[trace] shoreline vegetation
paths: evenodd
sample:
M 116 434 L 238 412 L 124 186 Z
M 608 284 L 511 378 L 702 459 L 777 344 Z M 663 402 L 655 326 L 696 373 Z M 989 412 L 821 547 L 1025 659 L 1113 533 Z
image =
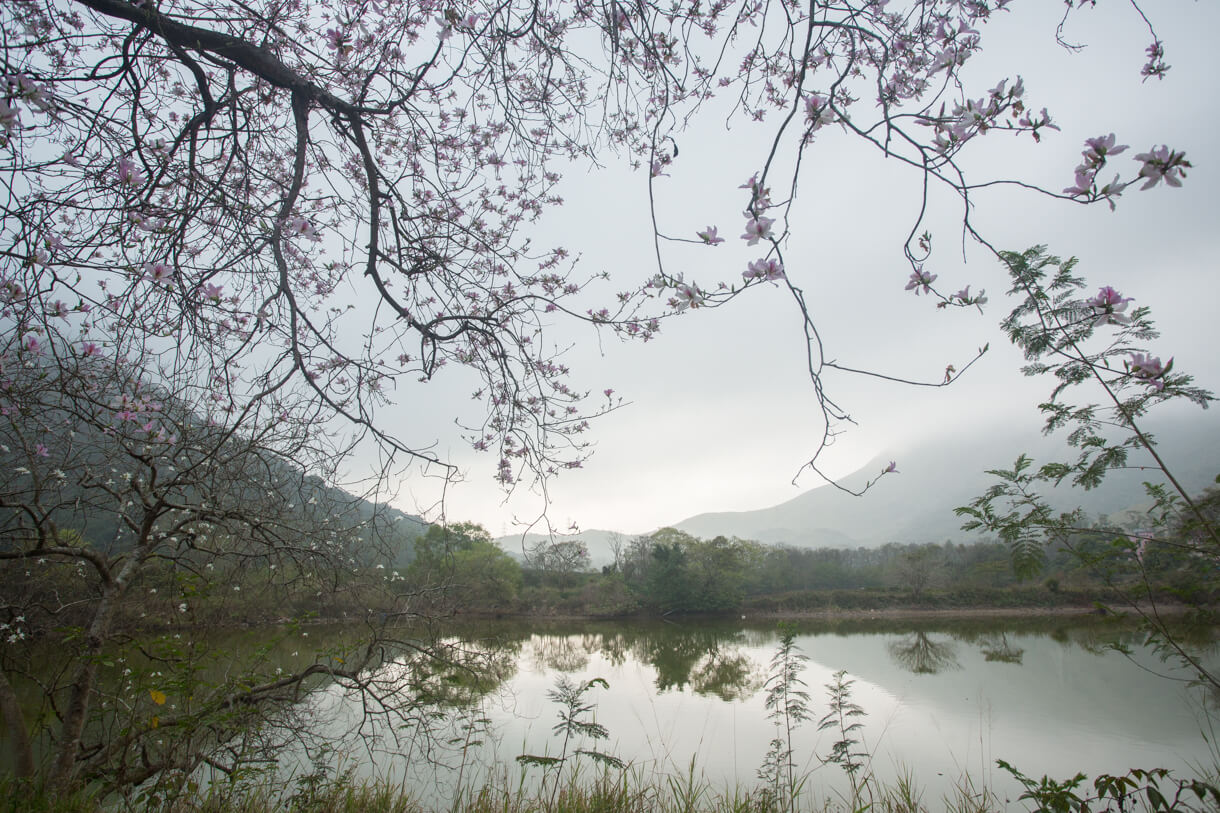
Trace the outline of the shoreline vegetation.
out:
M 399 784 L 375 780 L 361 781 L 347 774 L 321 778 L 293 791 L 267 782 L 214 787 L 208 791 L 169 799 L 143 800 L 140 804 L 104 803 L 83 792 L 57 798 L 43 794 L 30 794 L 20 782 L 10 780 L 0 787 L 0 813 L 108 813 L 115 810 L 136 810 L 146 813 L 559 813 L 846 813 L 865 810 L 881 813 L 998 813 L 1028 809 L 1025 805 L 1008 802 L 986 787 L 977 786 L 969 776 L 962 777 L 950 798 L 927 799 L 910 773 L 887 785 L 869 777 L 862 779 L 857 799 L 844 798 L 827 788 L 804 787 L 795 799 L 777 799 L 763 786 L 719 788 L 690 774 L 684 776 L 656 773 L 648 777 L 630 767 L 623 772 L 604 772 L 595 777 L 571 776 L 552 793 L 527 791 L 506 781 L 468 788 L 458 799 L 442 807 L 420 803 L 410 789 Z
M 411 544 L 409 561 L 363 562 L 326 587 L 310 575 L 256 563 L 189 581 L 169 569 L 149 568 L 115 611 L 114 628 L 129 631 L 225 627 L 254 628 L 278 624 L 460 618 L 639 619 L 689 617 L 748 619 L 1001 616 L 1145 613 L 1179 615 L 1216 608 L 1218 598 L 1196 580 L 1189 562 L 1165 557 L 1141 565 L 1148 584 L 1106 571 L 1096 560 L 1082 560 L 1070 550 L 1050 548 L 1038 577 L 1021 580 L 1013 572 L 1009 548 L 999 542 L 887 545 L 877 549 L 800 549 L 721 537 L 706 541 L 669 528 L 621 543 L 612 563 L 595 569 L 582 542 L 561 539 L 537 546 L 519 562 L 496 545 L 481 526 L 459 523 L 443 529 L 435 525 Z M 78 574 L 36 566 L 11 587 L 31 595 L 81 594 Z M 69 608 L 60 614 L 56 627 L 31 628 L 28 633 L 43 638 L 88 625 Z M 1109 535 L 1100 531 L 1081 534 L 1076 547 L 1109 545 Z
M 1116 617 L 1143 613 L 1176 617 L 1215 612 L 1217 603 L 1186 603 L 1169 596 L 1120 604 L 1114 596 L 1098 591 L 1061 592 L 1050 596 L 1040 589 L 1018 590 L 1000 589 L 993 591 L 972 590 L 966 595 L 951 592 L 926 594 L 916 601 L 900 591 L 812 591 L 782 597 L 760 596 L 729 610 L 691 611 L 659 611 L 641 608 L 626 608 L 614 613 L 568 606 L 519 607 L 508 609 L 450 607 L 422 616 L 431 622 L 495 620 L 596 621 L 720 620 L 765 621 L 804 620 L 853 620 L 988 619 L 1076 616 Z M 230 621 L 213 617 L 200 624 L 187 619 L 128 619 L 130 632 L 176 629 L 245 628 L 351 624 L 380 613 L 373 609 L 364 614 L 315 612 L 301 618 L 249 616 L 236 611 Z

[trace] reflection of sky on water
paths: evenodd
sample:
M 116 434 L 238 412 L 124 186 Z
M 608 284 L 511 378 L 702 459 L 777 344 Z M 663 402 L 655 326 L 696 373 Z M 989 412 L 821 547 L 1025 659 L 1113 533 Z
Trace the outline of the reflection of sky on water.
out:
M 1094 654 L 1074 644 L 1058 642 L 1048 636 L 1008 635 L 1009 650 L 1023 650 L 1021 663 L 987 660 L 986 651 L 996 651 L 993 638 L 974 645 L 934 633 L 926 635 L 801 635 L 797 642 L 811 659 L 804 676 L 812 698 L 815 719 L 827 711 L 823 687 L 841 667 L 855 680 L 853 699 L 868 712 L 864 733 L 878 775 L 889 776 L 905 764 L 935 796 L 964 771 L 1006 788 L 993 763 L 1000 757 L 1031 775 L 1124 772 L 1134 766 L 1183 768 L 1210 759 L 1191 706 L 1182 688 L 1146 671 L 1119 653 Z M 686 773 L 692 754 L 712 781 L 749 784 L 774 732 L 766 716 L 761 689 L 735 703 L 696 694 L 691 687 L 656 694 L 656 669 L 631 658 L 617 667 L 593 654 L 578 677 L 605 676 L 612 690 L 596 692 L 598 719 L 610 729 L 617 753 L 645 766 Z M 918 637 L 955 660 L 932 673 L 913 673 L 897 663 L 894 652 Z M 520 713 L 522 697 L 544 698 L 555 672 L 521 673 L 512 681 Z M 798 759 L 826 753 L 833 738 L 830 732 L 818 732 L 815 720 L 799 729 Z M 507 716 L 499 720 L 505 727 L 504 744 L 535 736 L 539 727 Z M 772 646 L 744 646 L 739 649 L 765 670 Z M 543 701 L 529 706 L 545 733 L 555 714 Z M 837 766 L 818 768 L 814 784 L 840 779 Z M 1136 660 L 1149 667 L 1161 665 L 1146 654 Z
M 994 766 L 1001 757 L 1028 775 L 1066 777 L 1077 771 L 1123 773 L 1133 767 L 1168 767 L 1179 771 L 1211 760 L 1185 689 L 1144 669 L 1119 653 L 1090 651 L 1071 637 L 1012 633 L 953 637 L 942 632 L 798 635 L 797 643 L 810 660 L 803 674 L 812 702 L 812 720 L 798 728 L 794 750 L 819 798 L 845 789 L 841 769 L 817 762 L 836 738 L 833 731 L 818 732 L 817 721 L 827 710 L 824 686 L 843 668 L 854 682 L 851 699 L 867 712 L 862 738 L 874 757 L 871 769 L 884 780 L 909 767 L 928 800 L 938 800 L 964 772 L 1014 798 L 1015 784 Z M 493 769 L 517 782 L 520 772 L 513 759 L 520 754 L 555 755 L 562 743 L 552 732 L 558 707 L 546 696 L 561 673 L 578 680 L 604 677 L 610 689 L 593 688 L 586 699 L 596 706 L 596 719 L 610 730 L 608 742 L 585 744 L 614 754 L 640 769 L 686 776 L 695 757 L 695 770 L 718 787 L 750 787 L 776 729 L 767 718 L 762 681 L 776 644 L 773 632 L 687 638 L 664 635 L 531 635 L 516 656 L 516 669 L 478 711 L 491 720 L 495 734 L 468 754 L 465 780 Z M 407 782 L 425 795 L 448 799 L 445 789 L 421 787 L 425 771 Z M 388 754 L 378 754 L 377 773 L 398 778 Z M 1145 651 L 1135 658 L 1142 666 L 1165 668 Z M 936 654 L 915 664 L 900 653 Z M 692 651 L 691 640 L 700 640 L 704 654 Z M 532 767 L 526 775 L 536 781 L 542 770 Z M 1021 657 L 994 658 L 999 650 Z

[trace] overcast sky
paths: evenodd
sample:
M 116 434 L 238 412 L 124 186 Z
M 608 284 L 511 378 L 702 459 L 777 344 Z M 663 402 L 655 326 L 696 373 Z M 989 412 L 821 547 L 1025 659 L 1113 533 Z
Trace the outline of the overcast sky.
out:
M 1218 3 L 1174 2 L 1148 8 L 1173 68 L 1163 81 L 1140 82 L 1149 35 L 1129 4 L 1109 3 L 1077 13 L 1066 35 L 1089 46 L 1077 54 L 1055 46 L 1054 37 L 1062 3 L 1019 3 L 983 28 L 983 52 L 969 64 L 967 94 L 977 99 L 1004 77 L 1023 76 L 1030 105 L 1047 107 L 1062 130 L 1036 146 L 1028 135 L 991 134 L 967 151 L 970 179 L 1021 178 L 1057 191 L 1071 184 L 1085 138 L 1113 132 L 1133 149 L 1113 160 L 1129 177 L 1139 168 L 1132 155 L 1163 143 L 1184 151 L 1195 166 L 1181 189 L 1128 190 L 1112 214 L 1104 204 L 1085 207 L 1009 187 L 977 193 L 973 221 L 997 247 L 1019 250 L 1044 242 L 1055 254 L 1076 255 L 1092 290 L 1107 283 L 1152 309 L 1163 335 L 1153 349 L 1210 388 L 1220 383 L 1217 260 L 1220 255 L 1220 164 L 1214 155 L 1220 122 L 1220 65 L 1210 38 L 1220 27 Z M 551 524 L 642 533 L 705 511 L 763 509 L 820 483 L 809 474 L 791 484 L 821 433 L 821 417 L 805 369 L 800 317 L 785 287 L 759 286 L 723 309 L 695 311 L 669 321 L 653 342 L 623 344 L 578 324 L 553 333 L 552 341 L 576 343 L 566 357 L 580 386 L 624 397 L 624 407 L 596 421 L 591 432 L 598 449 L 584 468 L 550 482 L 548 497 L 521 487 L 508 501 L 493 479 L 497 458 L 472 452 L 461 440 L 452 419 L 472 409 L 466 382 L 442 377 L 388 414 L 461 468 L 466 480 L 445 493 L 446 519 L 480 521 L 495 535 L 512 533 L 546 510 Z M 949 363 L 961 366 L 987 341 L 993 350 L 950 389 L 920 389 L 843 375 L 827 377 L 828 392 L 860 423 L 823 453 L 818 463 L 833 477 L 849 473 L 877 457 L 897 459 L 902 475 L 882 482 L 889 489 L 921 474 L 902 467 L 902 449 L 937 440 L 948 454 L 995 426 L 1025 426 L 1033 437 L 1041 424 L 1035 406 L 1051 388 L 1018 374 L 1019 358 L 999 332 L 998 321 L 1011 309 L 1004 270 L 976 246 L 961 244 L 961 206 L 950 194 L 934 193 L 931 220 L 937 251 L 928 266 L 948 293 L 970 284 L 992 298 L 982 315 L 973 309 L 937 310 L 933 302 L 903 290 L 910 272 L 900 250 L 919 203 L 919 177 L 828 128 L 807 155 L 785 252 L 789 277 L 804 290 L 830 357 L 855 368 L 936 381 Z M 708 286 L 734 281 L 757 252 L 738 240 L 746 194 L 737 187 L 762 165 L 774 122 L 726 124 L 715 104 L 679 139 L 680 157 L 656 183 L 662 230 L 690 236 L 711 223 L 719 226 L 725 245 L 670 252 L 666 266 Z M 605 170 L 571 172 L 560 191 L 567 202 L 538 225 L 537 244 L 562 244 L 578 255 L 583 272 L 609 271 L 615 281 L 606 298 L 655 274 L 645 177 L 607 156 Z M 436 505 L 436 481 L 416 476 L 406 479 L 395 504 L 412 512 Z

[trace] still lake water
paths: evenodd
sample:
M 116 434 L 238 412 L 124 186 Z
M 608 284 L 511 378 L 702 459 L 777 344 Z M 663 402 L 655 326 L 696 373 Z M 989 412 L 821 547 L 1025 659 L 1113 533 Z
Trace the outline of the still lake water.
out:
M 1099 619 L 1059 618 L 1011 620 L 798 622 L 796 644 L 809 659 L 801 675 L 810 694 L 812 720 L 797 729 L 793 747 L 816 799 L 831 798 L 847 787 L 840 767 L 820 763 L 837 736 L 816 726 L 828 709 L 824 687 L 840 669 L 853 681 L 852 700 L 866 711 L 861 739 L 871 758 L 869 769 L 884 781 L 910 769 L 928 801 L 937 800 L 965 775 L 1014 800 L 1020 787 L 994 764 L 1003 758 L 1029 776 L 1122 773 L 1133 767 L 1167 767 L 1187 777 L 1213 765 L 1204 703 L 1215 703 L 1163 674 L 1177 674 L 1142 646 L 1139 635 Z M 610 688 L 593 688 L 587 697 L 610 738 L 583 745 L 616 755 L 644 773 L 686 776 L 691 769 L 717 789 L 755 786 L 759 767 L 777 730 L 767 716 L 763 684 L 779 639 L 774 623 L 673 622 L 488 623 L 454 635 L 493 658 L 497 679 L 462 693 L 464 707 L 433 719 L 434 737 L 399 736 L 398 740 L 351 751 L 344 765 L 359 774 L 400 781 L 438 806 L 451 798 L 460 773 L 464 787 L 491 777 L 537 781 L 541 768 L 522 769 L 513 761 L 520 754 L 556 755 L 563 744 L 551 731 L 559 708 L 547 695 L 562 675 L 581 682 L 602 677 Z M 316 692 L 307 703 L 327 716 L 336 735 L 357 720 L 361 710 L 335 686 Z M 1133 648 L 1130 657 L 1107 648 L 1115 641 Z M 1199 642 L 1209 661 L 1217 660 L 1215 644 Z

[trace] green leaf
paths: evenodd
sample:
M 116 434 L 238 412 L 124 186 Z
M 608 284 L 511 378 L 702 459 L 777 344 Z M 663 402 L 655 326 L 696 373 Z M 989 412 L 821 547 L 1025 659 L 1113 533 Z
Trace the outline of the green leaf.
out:
M 621 769 L 626 767 L 626 763 L 618 757 L 594 750 L 577 749 L 576 753 L 586 756 L 601 764 L 616 768 Z

